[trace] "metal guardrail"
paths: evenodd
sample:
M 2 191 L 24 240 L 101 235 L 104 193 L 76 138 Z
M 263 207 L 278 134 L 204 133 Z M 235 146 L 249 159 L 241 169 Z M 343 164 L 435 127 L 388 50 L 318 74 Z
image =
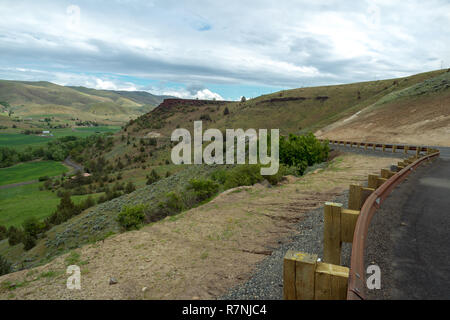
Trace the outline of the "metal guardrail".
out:
M 406 149 L 405 154 L 407 150 L 415 150 L 418 157 L 421 151 L 426 151 L 427 155 L 421 155 L 421 157 L 398 172 L 380 186 L 367 198 L 362 207 L 356 225 L 352 245 L 351 261 L 347 291 L 347 300 L 363 300 L 365 296 L 364 290 L 366 283 L 364 264 L 364 250 L 370 223 L 376 211 L 396 186 L 401 183 L 404 179 L 420 165 L 424 162 L 440 156 L 440 151 L 429 147 L 388 144 L 382 144 L 353 142 L 333 140 L 319 140 L 322 141 L 328 141 L 332 144 L 341 144 L 353 146 L 354 145 L 369 147 L 388 149 Z
M 360 215 L 357 221 L 353 239 L 350 270 L 347 296 L 347 300 L 359 300 L 364 299 L 365 276 L 364 263 L 364 249 L 370 223 L 375 212 L 380 206 L 395 187 L 400 183 L 423 162 L 439 156 L 440 152 L 438 151 L 431 154 L 426 155 L 417 160 L 398 172 L 390 178 L 372 193 L 367 199 L 361 209 Z

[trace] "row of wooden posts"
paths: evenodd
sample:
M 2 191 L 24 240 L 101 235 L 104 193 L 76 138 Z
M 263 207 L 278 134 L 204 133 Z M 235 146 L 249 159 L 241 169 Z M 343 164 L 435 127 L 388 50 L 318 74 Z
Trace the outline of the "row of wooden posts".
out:
M 341 250 L 343 242 L 352 243 L 356 223 L 363 205 L 370 194 L 396 173 L 387 169 L 381 169 L 380 175 L 369 174 L 368 179 L 368 186 L 364 187 L 360 185 L 350 185 L 348 205 L 348 209 L 343 208 L 342 204 L 338 203 L 326 202 L 324 208 L 323 260 L 319 262 L 317 254 L 289 251 L 285 254 L 283 269 L 283 281 L 284 299 L 289 300 L 344 300 L 347 296 L 347 286 L 350 269 L 341 265 Z M 397 171 L 399 171 L 420 157 L 420 148 L 416 155 L 397 163 Z M 434 149 L 426 149 L 427 153 L 432 153 Z

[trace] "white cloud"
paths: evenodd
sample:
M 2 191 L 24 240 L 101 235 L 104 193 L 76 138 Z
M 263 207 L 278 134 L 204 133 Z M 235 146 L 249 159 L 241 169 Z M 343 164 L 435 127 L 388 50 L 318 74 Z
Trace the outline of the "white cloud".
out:
M 0 5 L 0 68 L 46 69 L 50 72 L 67 74 L 74 70 L 79 73 L 126 75 L 187 84 L 197 82 L 204 84 L 244 84 L 288 87 L 367 80 L 408 74 L 440 68 L 440 60 L 450 64 L 450 18 L 450 2 L 442 0 L 395 2 L 383 0 L 371 1 L 289 1 L 275 2 L 267 0 L 249 1 L 227 1 L 227 7 L 220 2 L 186 1 L 152 1 L 150 6 L 146 0 L 95 1 L 79 0 L 74 7 L 60 1 L 13 1 L 3 0 Z M 133 88 L 133 85 L 119 84 L 115 80 L 101 78 L 101 83 L 89 77 L 89 83 L 100 88 Z M 214 93 L 199 91 L 195 94 L 176 90 L 179 95 L 214 97 Z M 75 74 L 69 82 L 82 78 Z

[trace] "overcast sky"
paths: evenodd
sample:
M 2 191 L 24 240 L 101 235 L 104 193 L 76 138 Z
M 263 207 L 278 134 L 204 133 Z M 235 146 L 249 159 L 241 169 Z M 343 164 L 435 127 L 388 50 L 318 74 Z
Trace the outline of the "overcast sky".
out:
M 183 97 L 238 99 L 243 95 L 249 97 L 289 88 L 390 78 L 450 67 L 450 1 L 439 0 L 401 1 L 382 0 L 376 1 L 284 1 L 280 0 L 234 1 L 182 1 L 158 0 L 40 1 L 0 0 L 0 78 L 16 80 L 44 80 L 64 85 L 79 85 L 101 89 L 144 90 L 157 94 L 168 94 Z

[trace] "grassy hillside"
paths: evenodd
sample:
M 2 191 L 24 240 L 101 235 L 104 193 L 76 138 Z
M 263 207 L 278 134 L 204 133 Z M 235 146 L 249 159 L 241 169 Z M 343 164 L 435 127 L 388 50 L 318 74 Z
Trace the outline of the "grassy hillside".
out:
M 330 125 L 317 132 L 318 135 L 324 138 L 361 141 L 366 141 L 416 144 L 450 146 L 450 69 L 433 77 L 383 96 L 373 103 L 359 112 Z
M 342 121 L 363 110 L 388 110 L 387 117 L 400 119 L 405 114 L 400 108 L 392 117 L 392 110 L 385 108 L 395 101 L 397 107 L 400 101 L 406 106 L 412 101 L 428 106 L 424 110 L 434 103 L 439 107 L 429 109 L 437 117 L 448 117 L 448 100 L 442 100 L 448 93 L 447 78 L 449 73 L 442 70 L 402 78 L 359 83 L 344 85 L 294 89 L 263 96 L 244 102 L 210 102 L 186 100 L 181 100 L 171 104 L 164 103 L 153 110 L 131 121 L 120 131 L 89 150 L 85 168 L 100 170 L 99 179 L 92 190 L 97 191 L 101 188 L 112 188 L 119 180 L 123 183 L 133 182 L 137 188 L 136 191 L 99 204 L 49 230 L 45 239 L 39 239 L 37 246 L 26 252 L 18 245 L 9 248 L 5 242 L 1 242 L 0 253 L 16 264 L 28 258 L 34 265 L 62 252 L 105 237 L 120 230 L 115 218 L 126 205 L 142 204 L 157 205 L 162 196 L 169 191 L 185 186 L 189 179 L 208 176 L 214 168 L 202 166 L 174 166 L 170 160 L 170 151 L 173 144 L 170 140 L 171 132 L 177 128 L 186 128 L 192 131 L 194 121 L 202 120 L 204 130 L 210 127 L 222 129 L 231 128 L 279 128 L 282 134 L 303 132 L 329 128 L 338 121 Z M 121 109 L 136 110 L 134 96 L 119 96 L 107 91 L 103 91 L 93 97 L 97 101 L 90 105 L 92 116 L 94 111 L 108 112 L 107 104 L 113 104 L 119 113 Z M 162 179 L 152 185 L 146 185 L 147 177 L 154 168 Z M 91 89 L 72 89 L 75 93 L 91 98 Z M 395 129 L 398 124 L 392 121 L 388 125 Z M 407 109 L 411 114 L 413 109 Z
M 29 118 L 35 121 L 39 118 L 52 117 L 62 121 L 68 121 L 75 118 L 82 121 L 93 120 L 98 122 L 113 123 L 125 122 L 149 111 L 160 103 L 166 97 L 153 95 L 146 92 L 135 92 L 100 90 L 81 87 L 69 87 L 61 86 L 48 82 L 33 82 L 0 80 L 0 102 L 3 113 L 7 115 L 12 110 L 12 116 L 20 119 Z

